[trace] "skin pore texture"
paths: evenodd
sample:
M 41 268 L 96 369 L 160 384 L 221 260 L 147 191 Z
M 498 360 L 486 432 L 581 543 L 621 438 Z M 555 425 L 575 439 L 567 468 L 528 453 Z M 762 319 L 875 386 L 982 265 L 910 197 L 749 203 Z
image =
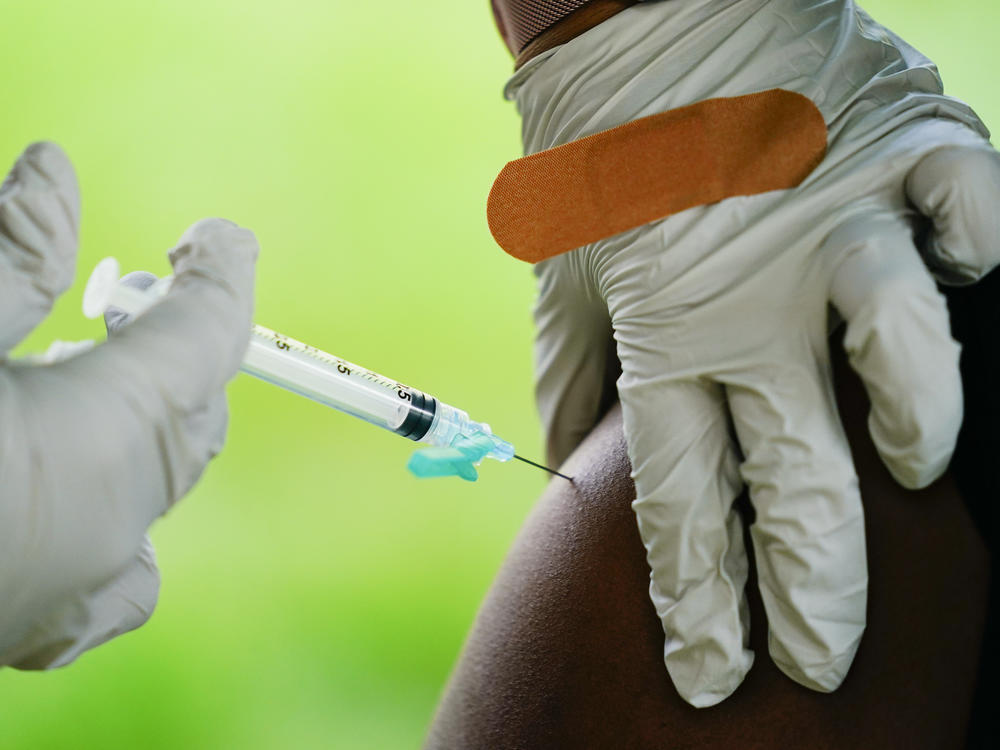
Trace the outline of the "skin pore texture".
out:
M 712 748 L 961 748 L 966 735 L 976 679 L 989 581 L 989 556 L 950 473 L 923 491 L 910 492 L 897 485 L 880 461 L 866 430 L 868 403 L 861 384 L 847 366 L 839 342 L 832 343 L 840 413 L 849 436 L 864 501 L 870 576 L 868 624 L 858 655 L 843 685 L 834 694 L 815 693 L 791 681 L 774 666 L 767 652 L 765 618 L 753 574 L 748 587 L 752 615 L 751 644 L 757 659 L 746 680 L 729 699 L 709 709 L 694 709 L 677 696 L 662 662 L 663 632 L 648 597 L 649 571 L 630 504 L 634 497 L 619 408 L 613 407 L 561 469 L 576 481 L 553 480 L 526 521 L 481 608 L 428 733 L 425 750 L 465 749 Z

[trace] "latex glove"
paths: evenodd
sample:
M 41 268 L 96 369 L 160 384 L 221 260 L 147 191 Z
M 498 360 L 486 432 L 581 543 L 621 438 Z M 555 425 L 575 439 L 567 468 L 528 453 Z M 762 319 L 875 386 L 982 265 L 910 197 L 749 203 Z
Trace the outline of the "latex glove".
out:
M 148 536 L 144 536 L 135 555 L 122 571 L 95 589 L 68 593 L 50 610 L 33 624 L 15 645 L 7 649 L 2 662 L 19 669 L 50 669 L 70 664 L 82 653 L 141 626 L 149 619 L 157 603 L 160 579 L 154 550 Z
M 46 367 L 7 362 L 0 369 L 0 474 L 3 478 L 0 529 L 0 662 L 35 668 L 65 663 L 85 648 L 143 622 L 155 602 L 158 579 L 144 536 L 147 526 L 190 488 L 222 445 L 226 412 L 219 407 L 223 385 L 237 370 L 245 350 L 251 324 L 254 264 L 258 249 L 252 233 L 223 220 L 209 218 L 190 227 L 170 254 L 176 278 L 164 300 L 102 345 Z M 0 196 L 0 289 L 4 289 L 3 322 L 5 351 L 37 323 L 72 276 L 79 199 L 72 166 L 56 145 L 36 144 L 18 161 Z M 7 304 L 8 295 L 32 304 Z
M 943 279 L 972 281 L 998 262 L 1000 166 L 981 123 L 964 104 L 943 96 L 934 65 L 846 1 L 818 4 L 795 0 L 639 4 L 523 67 L 507 85 L 521 112 L 526 153 L 550 148 L 637 118 L 711 98 L 784 87 L 807 96 L 819 106 L 830 131 L 828 157 L 799 188 L 701 206 L 537 264 L 537 397 L 554 464 L 565 458 L 598 417 L 609 330 L 613 330 L 622 371 L 618 384 L 637 495 L 634 506 L 651 569 L 650 594 L 665 631 L 664 662 L 680 695 L 697 707 L 715 704 L 733 692 L 752 665 L 744 591 L 747 571 L 741 524 L 731 505 L 746 481 L 757 514 L 751 533 L 770 628 L 769 651 L 789 677 L 815 690 L 832 691 L 842 682 L 864 631 L 867 579 L 862 508 L 849 450 L 836 412 L 828 360 L 829 304 L 847 321 L 846 348 L 872 399 L 871 432 L 886 465 L 905 487 L 920 487 L 934 480 L 947 465 L 963 415 L 957 344 L 950 337 L 946 308 L 914 245 L 914 204 L 935 224 L 923 252 Z

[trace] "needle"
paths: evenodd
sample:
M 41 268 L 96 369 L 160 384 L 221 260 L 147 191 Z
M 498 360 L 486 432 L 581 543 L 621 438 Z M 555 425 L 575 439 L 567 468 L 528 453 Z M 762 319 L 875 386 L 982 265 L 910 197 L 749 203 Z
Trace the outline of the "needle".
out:
M 524 458 L 515 454 L 514 458 L 538 468 L 567 480 L 572 483 L 573 482 L 572 478 L 558 472 L 547 467 Z

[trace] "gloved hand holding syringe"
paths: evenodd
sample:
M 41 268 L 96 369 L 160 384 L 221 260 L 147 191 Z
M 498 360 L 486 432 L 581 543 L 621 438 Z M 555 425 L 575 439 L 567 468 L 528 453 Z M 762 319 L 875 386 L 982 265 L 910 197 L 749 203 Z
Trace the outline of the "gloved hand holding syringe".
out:
M 411 471 L 421 477 L 457 475 L 471 481 L 477 478 L 475 467 L 484 457 L 506 462 L 515 458 L 567 479 L 564 475 L 516 455 L 512 444 L 493 434 L 489 425 L 471 420 L 468 414 L 429 395 L 259 325 L 254 325 L 241 370 L 260 379 L 344 412 L 418 442 L 428 443 L 436 447 L 417 451 L 408 464 Z M 169 289 L 173 277 L 165 277 L 143 290 L 121 283 L 119 264 L 114 258 L 105 258 L 95 268 L 87 284 L 83 301 L 84 314 L 91 319 L 100 316 L 110 307 L 116 308 L 136 317 L 156 303 Z

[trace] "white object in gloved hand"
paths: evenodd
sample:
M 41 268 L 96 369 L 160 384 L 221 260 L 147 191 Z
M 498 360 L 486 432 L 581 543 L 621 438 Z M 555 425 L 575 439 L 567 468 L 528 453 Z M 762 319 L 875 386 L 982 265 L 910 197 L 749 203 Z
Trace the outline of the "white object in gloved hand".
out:
M 537 56 L 516 73 L 505 90 L 522 112 L 525 153 L 535 153 L 644 117 L 717 97 L 735 97 L 779 87 L 807 96 L 822 112 L 829 134 L 827 157 L 799 187 L 694 208 L 538 263 L 537 395 L 554 465 L 565 458 L 596 421 L 609 333 L 612 327 L 623 371 L 618 386 L 637 496 L 634 506 L 652 572 L 650 594 L 666 633 L 664 660 L 679 694 L 696 707 L 715 704 L 734 691 L 752 664 L 744 591 L 747 569 L 740 522 L 731 505 L 746 480 L 757 515 L 751 531 L 770 629 L 769 653 L 786 675 L 811 688 L 829 692 L 843 681 L 864 630 L 867 583 L 863 514 L 850 454 L 836 411 L 826 346 L 830 302 L 847 321 L 846 348 L 871 397 L 870 431 L 887 466 L 905 487 L 923 487 L 946 469 L 962 419 L 957 343 L 951 339 L 946 308 L 913 243 L 913 204 L 933 220 L 935 232 L 922 250 L 935 272 L 945 281 L 973 281 L 998 262 L 1000 163 L 978 118 L 962 103 L 944 96 L 934 65 L 847 0 L 817 4 L 798 0 L 705 1 L 644 3 L 627 9 L 564 45 Z
M 226 426 L 222 387 L 236 373 L 247 344 L 252 314 L 254 264 L 258 250 L 253 233 L 217 218 L 193 224 L 170 254 L 176 277 L 168 296 L 134 323 L 113 334 L 105 344 L 45 367 L 9 362 L 0 367 L 0 472 L 4 477 L 0 521 L 0 663 L 35 668 L 68 663 L 76 654 L 144 621 L 155 602 L 158 579 L 152 554 L 143 538 L 147 527 L 194 484 L 209 459 L 219 451 Z M 54 144 L 36 144 L 18 161 L 0 196 L 0 287 L 10 299 L 28 300 L 31 304 L 1 304 L 5 352 L 38 323 L 72 277 L 79 201 L 72 166 Z

